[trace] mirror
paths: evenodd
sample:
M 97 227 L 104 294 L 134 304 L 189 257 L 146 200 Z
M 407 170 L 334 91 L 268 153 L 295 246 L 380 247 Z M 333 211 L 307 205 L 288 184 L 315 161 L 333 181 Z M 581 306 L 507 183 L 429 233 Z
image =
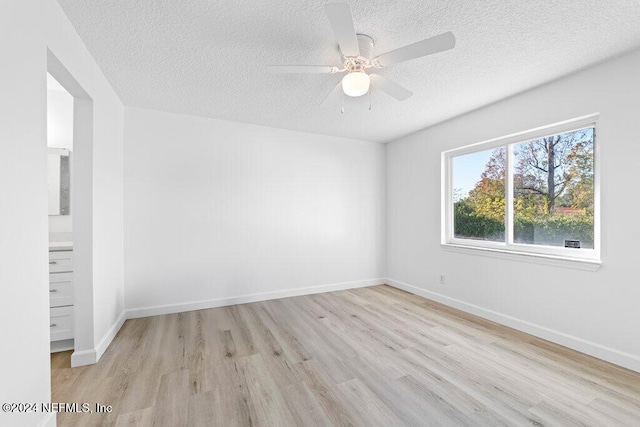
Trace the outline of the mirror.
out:
M 48 148 L 48 208 L 50 216 L 60 216 L 69 215 L 71 206 L 70 189 L 70 176 L 71 172 L 70 168 L 71 164 L 70 159 L 70 150 L 58 148 Z

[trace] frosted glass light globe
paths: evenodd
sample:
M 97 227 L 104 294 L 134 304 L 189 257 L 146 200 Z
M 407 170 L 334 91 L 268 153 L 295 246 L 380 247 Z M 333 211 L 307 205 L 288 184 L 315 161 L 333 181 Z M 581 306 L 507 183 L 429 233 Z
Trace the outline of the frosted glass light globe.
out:
M 345 94 L 349 96 L 356 97 L 363 95 L 368 92 L 370 85 L 370 76 L 363 72 L 351 72 L 344 76 L 342 80 L 342 87 Z

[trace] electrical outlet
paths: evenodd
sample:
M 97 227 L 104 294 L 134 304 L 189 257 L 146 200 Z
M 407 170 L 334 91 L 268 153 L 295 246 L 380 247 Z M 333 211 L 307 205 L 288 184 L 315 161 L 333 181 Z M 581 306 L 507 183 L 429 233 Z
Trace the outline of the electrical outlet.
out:
M 439 284 L 440 284 L 444 285 L 446 282 L 446 275 L 444 274 L 440 274 L 439 277 Z

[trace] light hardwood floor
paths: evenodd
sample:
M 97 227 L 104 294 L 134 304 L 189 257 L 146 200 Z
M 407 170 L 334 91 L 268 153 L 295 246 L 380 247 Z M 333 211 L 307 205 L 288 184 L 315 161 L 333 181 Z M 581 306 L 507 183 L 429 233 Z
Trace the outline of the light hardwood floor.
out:
M 482 426 L 517 425 L 612 425 L 640 426 L 640 374 L 633 372 L 387 286 L 364 288 L 132 320 L 127 321 L 98 365 L 70 369 L 69 352 L 52 355 L 53 402 L 96 402 L 113 405 L 113 412 L 105 415 L 58 413 L 59 425 L 209 426 L 370 425 L 478 425 Z

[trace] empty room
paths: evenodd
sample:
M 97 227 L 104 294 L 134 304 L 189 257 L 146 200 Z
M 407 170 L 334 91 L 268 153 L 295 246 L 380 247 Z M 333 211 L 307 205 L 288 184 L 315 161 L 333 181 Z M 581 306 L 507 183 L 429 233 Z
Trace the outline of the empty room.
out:
M 3 0 L 0 4 L 0 143 L 2 147 L 0 214 L 0 273 L 3 344 L 0 359 L 0 426 L 640 426 L 640 286 L 638 276 L 640 137 L 640 4 L 636 1 L 429 1 Z

